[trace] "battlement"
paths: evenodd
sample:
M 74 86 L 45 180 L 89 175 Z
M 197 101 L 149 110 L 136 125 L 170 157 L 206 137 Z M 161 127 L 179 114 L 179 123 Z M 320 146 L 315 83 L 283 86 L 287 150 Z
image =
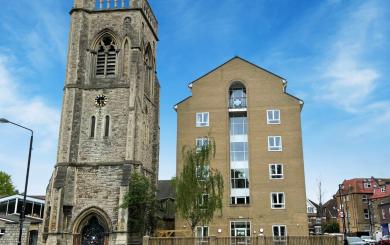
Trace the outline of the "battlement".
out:
M 74 8 L 84 8 L 95 11 L 119 10 L 124 9 L 141 9 L 145 15 L 153 29 L 157 34 L 158 23 L 157 25 L 157 20 L 154 14 L 150 5 L 149 6 L 148 0 L 74 0 Z

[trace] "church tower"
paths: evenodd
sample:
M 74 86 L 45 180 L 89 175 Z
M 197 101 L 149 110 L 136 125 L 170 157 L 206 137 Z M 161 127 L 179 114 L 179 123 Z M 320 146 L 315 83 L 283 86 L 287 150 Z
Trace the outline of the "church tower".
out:
M 57 157 L 57 162 L 47 190 L 45 214 L 40 243 L 49 245 L 60 244 L 76 245 L 89 244 L 110 245 L 129 244 L 128 209 L 119 208 L 131 183 L 130 176 L 134 170 L 143 173 L 155 183 L 158 171 L 159 139 L 159 85 L 156 75 L 156 65 L 157 21 L 147 0 L 74 0 L 74 5 L 70 13 L 71 19 L 68 56 Z

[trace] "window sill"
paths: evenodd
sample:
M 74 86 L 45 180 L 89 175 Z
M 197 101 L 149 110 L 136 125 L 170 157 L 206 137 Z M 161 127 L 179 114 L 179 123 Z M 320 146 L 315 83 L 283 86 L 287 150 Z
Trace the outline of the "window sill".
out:
M 229 204 L 229 207 L 249 207 L 252 205 L 248 204 Z

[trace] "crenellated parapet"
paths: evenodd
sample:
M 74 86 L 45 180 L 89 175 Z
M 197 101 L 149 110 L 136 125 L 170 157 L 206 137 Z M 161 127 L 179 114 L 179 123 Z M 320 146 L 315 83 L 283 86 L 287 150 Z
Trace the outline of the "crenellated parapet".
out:
M 74 0 L 74 8 L 82 8 L 94 11 L 120 10 L 127 9 L 138 9 L 142 10 L 150 24 L 155 33 L 157 33 L 158 27 L 157 20 L 153 12 L 151 7 L 148 2 L 148 0 Z

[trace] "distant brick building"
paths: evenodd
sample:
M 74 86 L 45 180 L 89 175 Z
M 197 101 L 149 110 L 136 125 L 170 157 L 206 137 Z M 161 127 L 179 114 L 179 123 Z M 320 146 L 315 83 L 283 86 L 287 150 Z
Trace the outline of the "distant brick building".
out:
M 341 190 L 333 197 L 337 200 L 337 206 L 339 210 L 339 219 L 340 231 L 346 231 L 347 233 L 359 235 L 367 235 L 372 234 L 376 231 L 381 229 L 380 217 L 378 209 L 379 206 L 383 201 L 387 194 L 382 192 L 383 188 L 390 180 L 390 179 L 381 179 L 372 177 L 370 178 L 359 178 L 344 180 L 341 186 Z M 345 228 L 343 227 L 345 222 Z

